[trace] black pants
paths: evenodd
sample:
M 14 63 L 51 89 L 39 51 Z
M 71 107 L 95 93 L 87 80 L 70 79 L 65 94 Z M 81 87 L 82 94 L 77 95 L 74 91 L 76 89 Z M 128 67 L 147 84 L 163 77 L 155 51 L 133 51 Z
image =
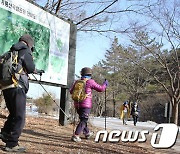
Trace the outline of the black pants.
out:
M 20 88 L 13 88 L 9 89 L 3 90 L 3 93 L 7 108 L 9 111 L 9 115 L 6 122 L 5 121 L 4 126 L 1 131 L 1 132 L 4 136 L 3 142 L 5 142 L 7 147 L 13 147 L 17 145 L 18 145 L 18 140 L 22 132 L 25 122 L 26 101 L 26 94 L 24 89 Z
M 133 116 L 134 125 L 136 126 L 137 120 L 138 120 L 138 116 L 134 115 Z

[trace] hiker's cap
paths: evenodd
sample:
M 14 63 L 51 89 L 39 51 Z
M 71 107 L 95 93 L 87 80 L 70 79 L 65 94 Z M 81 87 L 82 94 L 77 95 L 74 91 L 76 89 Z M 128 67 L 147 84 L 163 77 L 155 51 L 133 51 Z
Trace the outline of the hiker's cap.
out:
M 34 45 L 34 41 L 32 37 L 28 34 L 26 34 L 22 35 L 19 39 L 19 41 L 24 41 L 26 44 L 27 42 L 27 44 L 30 48 L 31 49 Z
M 127 105 L 128 105 L 128 101 L 126 101 L 122 104 Z
M 134 102 L 133 105 L 137 105 L 137 102 Z
M 92 69 L 88 67 L 85 67 L 81 69 L 81 74 L 82 76 L 87 75 L 91 75 L 92 73 Z

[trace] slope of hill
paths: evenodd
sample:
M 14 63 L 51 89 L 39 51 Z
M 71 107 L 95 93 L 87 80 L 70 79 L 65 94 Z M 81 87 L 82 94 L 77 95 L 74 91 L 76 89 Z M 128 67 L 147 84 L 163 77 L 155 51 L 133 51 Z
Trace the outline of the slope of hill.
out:
M 64 153 L 71 154 L 92 154 L 101 153 L 105 154 L 105 153 L 109 154 L 116 153 L 120 154 L 129 153 L 142 153 L 140 154 L 147 153 L 147 154 L 154 153 L 165 153 L 165 151 L 157 150 L 150 147 L 145 144 L 140 146 L 136 143 L 123 143 L 125 142 L 111 143 L 110 142 L 104 143 L 102 142 L 96 143 L 93 138 L 89 140 L 85 140 L 82 135 L 82 142 L 78 143 L 73 142 L 72 143 L 71 138 L 73 131 L 73 125 L 63 126 L 59 126 L 58 121 L 59 120 L 51 119 L 52 118 L 35 117 L 27 116 L 26 121 L 26 125 L 20 138 L 20 142 L 19 143 L 27 148 L 27 152 L 25 153 L 34 154 L 42 154 L 46 153 L 51 154 L 51 153 L 56 154 L 60 153 L 66 154 Z M 0 127 L 2 127 L 5 120 L 5 118 L 1 117 L 0 123 Z M 96 132 L 101 129 L 91 126 L 90 126 L 93 131 Z M 4 143 L 0 142 L 1 149 L 4 145 Z M 0 153 L 6 153 L 1 150 Z

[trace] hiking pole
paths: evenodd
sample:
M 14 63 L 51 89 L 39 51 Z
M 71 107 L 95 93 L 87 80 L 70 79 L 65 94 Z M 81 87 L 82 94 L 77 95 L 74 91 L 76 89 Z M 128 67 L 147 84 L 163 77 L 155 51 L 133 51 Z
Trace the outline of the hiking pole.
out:
M 53 98 L 49 93 L 40 82 L 41 81 L 38 81 L 34 74 L 32 74 L 35 79 L 41 86 L 44 90 L 50 97 L 54 102 L 57 106 L 63 113 L 67 118 L 68 121 L 69 119 L 69 117 L 63 110 L 56 102 Z M 41 73 L 40 75 L 42 75 Z
M 73 136 L 75 132 L 75 130 L 76 120 L 75 122 L 76 118 L 76 108 L 74 112 L 73 125 Z
M 105 131 L 106 129 L 106 112 L 107 114 L 106 109 L 106 88 L 105 91 Z M 106 82 L 106 79 L 105 80 Z

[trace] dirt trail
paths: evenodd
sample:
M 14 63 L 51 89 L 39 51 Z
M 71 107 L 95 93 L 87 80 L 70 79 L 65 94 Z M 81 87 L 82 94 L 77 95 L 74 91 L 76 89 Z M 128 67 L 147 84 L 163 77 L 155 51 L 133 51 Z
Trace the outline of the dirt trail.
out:
M 89 140 L 85 140 L 82 135 L 82 142 L 78 143 L 72 142 L 71 139 L 73 127 L 72 125 L 64 126 L 59 126 L 58 121 L 53 119 L 47 118 L 42 118 L 32 117 L 28 116 L 26 119 L 26 125 L 22 134 L 20 138 L 20 145 L 24 145 L 27 149 L 26 153 L 33 154 L 45 154 L 45 153 L 49 154 L 53 153 L 54 154 L 62 154 L 60 153 L 67 154 L 82 154 L 80 153 L 87 154 L 99 154 L 97 153 L 106 154 L 112 154 L 116 153 L 121 154 L 125 154 L 132 153 L 141 154 L 148 153 L 146 154 L 157 153 L 165 153 L 165 150 L 161 150 L 153 149 L 152 147 L 148 146 L 146 146 L 150 144 L 142 143 L 144 144 L 130 143 L 125 143 L 121 142 L 115 143 L 109 143 L 111 142 L 104 143 L 102 142 L 96 143 L 93 138 Z M 5 120 L 4 118 L 0 118 L 0 127 L 2 127 Z M 92 127 L 91 125 L 91 130 L 92 128 L 94 132 L 98 132 L 98 128 Z M 3 142 L 0 142 L 0 147 L 2 148 L 4 144 Z M 0 153 L 6 153 L 1 150 Z

